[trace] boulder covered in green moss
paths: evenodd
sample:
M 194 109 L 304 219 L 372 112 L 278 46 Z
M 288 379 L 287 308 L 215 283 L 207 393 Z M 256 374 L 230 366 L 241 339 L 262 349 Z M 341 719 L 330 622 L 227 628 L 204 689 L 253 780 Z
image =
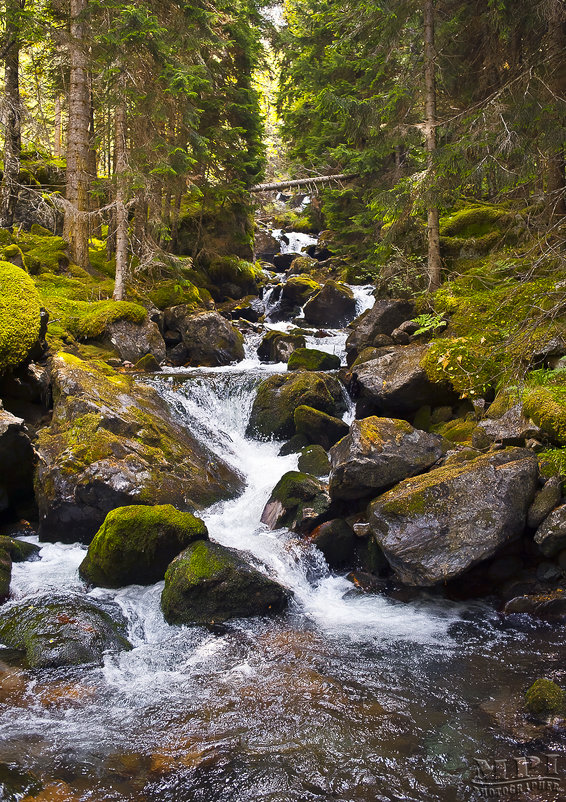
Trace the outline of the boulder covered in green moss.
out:
M 444 452 L 442 438 L 414 428 L 404 420 L 372 416 L 361 420 L 355 420 L 350 426 L 347 435 L 330 450 L 331 465 L 330 490 L 332 498 L 347 500 L 367 497 L 393 485 L 402 480 L 425 471 L 441 458 Z
M 475 565 L 491 557 L 502 547 L 522 535 L 525 530 L 528 509 L 536 493 L 538 481 L 538 463 L 535 455 L 527 449 L 511 448 L 483 456 L 461 465 L 438 468 L 424 475 L 403 480 L 391 490 L 374 500 L 369 507 L 369 523 L 375 537 L 398 579 L 407 585 L 425 587 L 440 584 L 461 575 Z
M 534 540 L 543 554 L 548 557 L 554 557 L 562 550 L 566 548 L 566 504 L 562 504 L 551 512 L 540 525 L 535 534 Z
M 295 471 L 288 471 L 280 480 L 275 487 L 262 513 L 261 522 L 273 530 L 285 527 L 303 535 L 309 532 L 323 521 L 328 514 L 330 507 L 330 501 L 327 485 L 311 475 Z
M 174 354 L 170 351 L 169 356 L 175 365 L 202 366 L 214 367 L 226 365 L 244 360 L 243 336 L 223 317 L 218 312 L 210 311 L 193 314 L 189 307 L 182 305 L 165 310 L 165 328 L 171 332 L 178 332 L 181 338 L 181 344 L 177 346 Z
M 115 509 L 110 512 L 89 546 L 87 554 L 79 569 L 80 576 L 93 585 L 116 588 L 132 584 L 148 585 L 163 580 L 168 564 L 194 540 L 208 538 L 208 533 L 205 524 L 190 513 L 180 511 L 169 505 L 148 506 L 137 505 Z
M 302 449 L 298 461 L 298 469 L 300 472 L 310 474 L 317 477 L 327 476 L 330 471 L 330 460 L 327 452 L 321 445 L 307 445 Z
M 0 602 L 4 601 L 9 596 L 12 570 L 12 560 L 9 553 L 4 549 L 0 548 Z
M 288 274 L 291 276 L 296 276 L 309 275 L 319 270 L 319 261 L 316 259 L 309 256 L 299 256 L 293 260 L 288 270 Z
M 304 307 L 304 317 L 309 325 L 320 326 L 327 326 L 333 328 L 340 328 L 350 323 L 356 316 L 357 305 L 352 290 L 347 286 L 333 280 L 328 280 L 322 289 L 307 302 Z
M 268 332 L 264 337 L 257 350 L 258 357 L 263 362 L 287 362 L 294 351 L 300 348 L 304 348 L 306 344 L 304 334 L 290 332 L 288 333 L 274 330 Z
M 165 585 L 161 598 L 161 605 L 166 621 L 171 624 L 192 624 L 209 625 L 236 618 L 277 614 L 286 608 L 290 596 L 287 590 L 251 565 L 240 552 L 205 540 L 199 540 L 191 545 L 172 561 L 165 575 Z
M 131 645 L 127 639 L 126 623 L 117 605 L 103 604 L 70 594 L 60 595 L 43 594 L 5 605 L 0 608 L 0 642 L 9 647 L 24 652 L 29 668 L 55 668 L 92 663 L 102 665 L 105 652 L 130 649 Z
M 428 350 L 428 345 L 411 344 L 407 346 L 399 346 L 385 350 L 381 355 L 358 366 L 352 373 L 352 383 L 357 397 L 356 416 L 361 418 L 373 415 L 397 417 L 401 418 L 414 416 L 421 406 L 451 406 L 457 403 L 458 395 L 448 383 L 431 381 L 422 365 Z
M 311 278 L 304 276 L 291 276 L 282 287 L 281 296 L 282 301 L 293 306 L 301 307 L 311 298 L 321 290 L 321 286 Z
M 6 551 L 10 555 L 12 562 L 18 563 L 30 560 L 37 559 L 40 551 L 40 547 L 32 543 L 5 535 L 0 536 L 0 550 Z
M 51 425 L 40 432 L 37 442 L 38 462 L 35 484 L 40 517 L 40 537 L 45 540 L 89 543 L 111 510 L 134 504 L 171 504 L 181 511 L 193 511 L 235 495 L 243 489 L 243 480 L 236 472 L 192 435 L 153 388 L 137 383 L 134 377 L 115 372 L 104 363 L 88 362 L 62 352 L 52 359 L 50 368 L 54 395 L 54 411 Z
M 347 363 L 351 366 L 358 356 L 365 348 L 376 347 L 376 338 L 385 336 L 390 337 L 393 331 L 406 321 L 412 318 L 415 313 L 414 306 L 410 301 L 397 299 L 381 299 L 376 301 L 373 307 L 361 315 L 350 325 L 351 332 L 346 340 Z M 378 345 L 382 345 L 381 339 Z
M 303 436 L 309 443 L 319 445 L 328 450 L 349 433 L 349 427 L 342 419 L 332 416 L 306 405 L 301 405 L 294 411 L 294 417 L 296 433 Z
M 294 351 L 289 358 L 287 366 L 289 371 L 302 370 L 318 371 L 335 370 L 339 370 L 341 363 L 339 357 L 317 349 L 305 348 L 299 348 Z
M 33 496 L 33 479 L 35 460 L 35 453 L 24 420 L 15 416 L 0 407 L 0 512 L 7 507 L 17 508 L 19 504 L 28 502 Z
M 554 681 L 544 678 L 538 678 L 527 691 L 525 695 L 525 705 L 528 711 L 533 714 L 539 716 L 546 716 L 559 713 L 563 711 L 565 702 L 565 695 L 563 690 Z
M 253 405 L 247 430 L 248 436 L 268 438 L 273 437 L 280 439 L 289 438 L 295 434 L 294 413 L 298 406 L 305 405 L 330 415 L 337 416 L 346 411 L 346 404 L 340 383 L 336 378 L 325 373 L 301 371 L 289 374 L 276 374 L 263 381 L 259 387 Z
M 9 263 L 0 261 L 0 375 L 24 362 L 39 339 L 41 323 L 41 305 L 39 296 L 33 281 L 25 271 Z

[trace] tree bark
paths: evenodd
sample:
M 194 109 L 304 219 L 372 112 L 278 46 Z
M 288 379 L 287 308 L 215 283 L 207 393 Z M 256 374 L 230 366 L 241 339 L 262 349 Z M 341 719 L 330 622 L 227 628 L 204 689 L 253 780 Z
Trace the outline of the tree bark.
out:
M 62 108 L 61 97 L 58 95 L 55 101 L 54 139 L 54 157 L 57 159 L 61 158 L 62 152 Z
M 19 191 L 19 178 L 21 158 L 21 103 L 19 83 L 20 39 L 20 15 L 25 6 L 25 0 L 6 0 L 6 34 L 12 43 L 5 56 L 5 114 L 4 118 L 5 134 L 4 157 L 4 172 L 0 194 L 0 226 L 7 228 L 13 226 Z
M 437 146 L 436 125 L 436 108 L 435 21 L 434 0 L 424 0 L 424 71 L 425 93 L 425 146 L 427 157 L 427 168 L 430 180 L 434 171 L 434 160 Z M 428 289 L 432 292 L 438 289 L 441 283 L 441 262 L 438 206 L 430 199 L 428 206 L 427 224 L 428 246 L 428 262 L 427 266 L 428 280 Z
M 338 175 L 321 176 L 270 183 L 259 184 L 251 187 L 249 192 L 260 192 L 278 190 L 295 187 L 328 183 L 335 181 L 351 179 L 357 177 L 355 174 L 336 174 Z
M 68 203 L 65 208 L 64 237 L 69 242 L 71 259 L 80 267 L 88 268 L 89 264 L 88 243 L 89 239 L 89 178 L 90 156 L 90 96 L 88 76 L 88 61 L 86 45 L 86 29 L 84 16 L 89 0 L 70 0 L 71 25 L 69 50 L 70 54 L 69 120 L 68 125 L 66 195 Z
M 564 65 L 564 60 L 566 56 L 566 37 L 565 33 L 566 19 L 566 11 L 563 0 L 546 0 L 546 13 L 548 26 L 547 41 L 547 50 L 549 58 L 549 84 L 551 91 L 550 104 L 557 109 L 556 115 L 552 115 L 559 130 L 564 130 L 564 117 L 557 108 L 566 94 L 566 69 Z M 566 178 L 565 141 L 549 152 L 547 167 L 547 204 L 550 219 L 566 214 Z
M 116 265 L 115 286 L 113 296 L 114 300 L 123 300 L 125 295 L 125 289 L 127 277 L 128 257 L 128 216 L 126 204 L 127 137 L 126 106 L 122 101 L 116 109 L 115 122 L 116 183 Z

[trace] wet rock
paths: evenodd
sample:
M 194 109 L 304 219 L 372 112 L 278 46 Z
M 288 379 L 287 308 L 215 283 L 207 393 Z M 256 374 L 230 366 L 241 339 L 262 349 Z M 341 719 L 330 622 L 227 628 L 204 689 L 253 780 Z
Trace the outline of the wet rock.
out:
M 5 605 L 0 610 L 0 641 L 8 646 L 25 652 L 28 665 L 32 668 L 50 668 L 91 663 L 102 664 L 104 653 L 108 651 L 117 651 L 132 648 L 126 637 L 126 624 L 116 605 L 104 605 L 73 595 L 57 595 L 43 594 Z
M 318 526 L 310 534 L 308 540 L 322 552 L 330 568 L 341 568 L 354 562 L 356 543 L 356 537 L 352 529 L 344 519 L 333 519 Z
M 6 551 L 10 555 L 12 562 L 23 562 L 29 560 L 37 559 L 39 555 L 40 549 L 37 545 L 4 535 L 0 537 L 0 550 Z
M 150 373 L 155 372 L 159 372 L 161 368 L 158 362 L 155 357 L 151 354 L 147 354 L 139 360 L 137 362 L 135 365 L 135 370 L 142 372 L 146 372 Z
M 104 337 L 118 353 L 122 360 L 135 363 L 150 353 L 158 363 L 163 362 L 166 357 L 166 349 L 164 340 L 156 323 L 148 319 L 142 325 L 126 320 L 122 320 L 108 324 Z
M 169 358 L 177 364 L 184 364 L 192 366 L 221 366 L 244 360 L 243 336 L 218 312 L 210 311 L 194 314 L 188 305 L 180 305 L 165 310 L 165 326 L 168 331 L 176 331 L 181 335 L 183 350 L 178 346 L 169 353 Z
M 358 355 L 366 347 L 379 347 L 384 343 L 380 340 L 377 344 L 376 338 L 384 336 L 391 337 L 393 331 L 414 315 L 414 307 L 411 302 L 404 300 L 392 300 L 385 299 L 376 301 L 372 309 L 365 312 L 350 326 L 352 330 L 346 342 L 347 361 L 348 365 L 352 365 Z
M 86 556 L 79 569 L 80 576 L 93 585 L 116 588 L 132 584 L 148 585 L 163 580 L 168 564 L 194 540 L 208 539 L 208 532 L 203 522 L 189 513 L 179 511 L 170 505 L 150 506 L 139 505 L 119 508 L 109 513 L 90 545 Z
M 442 438 L 413 428 L 407 421 L 372 416 L 352 423 L 346 436 L 330 450 L 331 459 L 330 490 L 332 498 L 349 500 L 368 496 L 393 485 L 401 480 L 425 471 L 441 458 L 444 452 Z
M 300 472 L 310 474 L 317 477 L 327 476 L 330 471 L 330 461 L 326 450 L 321 445 L 310 445 L 302 448 L 298 463 L 298 469 Z
M 265 308 L 263 303 L 257 296 L 248 296 L 231 309 L 231 315 L 232 319 L 237 320 L 245 320 L 251 323 L 257 323 L 265 313 Z
M 261 522 L 273 530 L 285 527 L 301 534 L 306 534 L 322 522 L 327 514 L 330 506 L 330 500 L 326 485 L 313 476 L 295 471 L 288 471 L 280 480 L 275 487 L 261 517 Z
M 301 307 L 312 297 L 322 289 L 319 283 L 308 277 L 299 275 L 300 276 L 292 276 L 284 283 L 281 293 L 281 298 L 283 302 L 290 307 L 288 308 Z
M 133 377 L 117 373 L 108 368 L 102 373 L 94 363 L 88 363 L 68 354 L 59 354 L 50 362 L 55 401 L 52 425 L 40 431 L 37 442 L 38 462 L 35 485 L 40 517 L 40 537 L 45 540 L 89 543 L 109 512 L 115 508 L 135 504 L 171 504 L 181 510 L 192 511 L 237 494 L 243 488 L 243 481 L 238 474 L 200 442 L 178 421 L 166 403 L 153 388 L 137 383 Z
M 544 555 L 548 557 L 553 557 L 566 547 L 566 504 L 563 504 L 550 513 L 538 528 L 535 534 L 534 540 Z
M 332 416 L 308 406 L 302 405 L 295 410 L 294 415 L 295 426 L 297 434 L 302 435 L 312 444 L 320 445 L 327 450 L 349 433 L 349 428 L 347 424 L 339 418 Z
M 548 479 L 542 489 L 538 491 L 528 513 L 527 524 L 531 529 L 535 529 L 539 527 L 550 513 L 559 505 L 561 498 L 561 482 L 559 477 L 555 476 Z
M 273 261 L 274 269 L 278 272 L 284 272 L 288 270 L 295 259 L 300 257 L 303 255 L 295 252 L 289 253 L 278 253 L 273 257 Z
M 380 415 L 398 417 L 413 416 L 421 406 L 454 405 L 457 401 L 457 396 L 449 385 L 431 382 L 421 364 L 429 346 L 413 344 L 408 346 L 399 346 L 388 350 L 380 356 L 357 367 L 352 374 L 352 388 L 357 400 L 357 417 L 361 418 L 371 415 Z
M 272 261 L 274 257 L 280 250 L 280 242 L 272 235 L 271 231 L 261 229 L 257 229 L 255 233 L 254 244 L 255 258 L 261 260 Z
M 294 351 L 300 348 L 304 348 L 306 344 L 304 336 L 301 334 L 286 333 L 275 331 L 271 331 L 266 334 L 257 350 L 259 359 L 264 362 L 287 362 Z
M 514 597 L 505 604 L 504 611 L 504 615 L 519 614 L 527 614 L 540 619 L 552 621 L 566 619 L 566 593 L 562 589 L 558 589 L 542 594 L 528 594 Z
M 492 443 L 500 443 L 506 446 L 524 446 L 527 440 L 531 438 L 540 438 L 542 434 L 541 430 L 523 414 L 522 405 L 518 404 L 505 412 L 501 417 L 494 419 L 487 419 L 479 423 L 472 437 L 472 444 L 476 447 L 483 448 L 487 447 Z
M 307 248 L 307 255 L 295 258 L 287 272 L 289 276 L 311 274 L 319 271 L 319 263 L 317 259 L 310 256 L 309 252 L 309 248 Z M 309 247 L 315 247 L 314 245 Z
M 565 696 L 563 690 L 554 682 L 545 678 L 538 678 L 525 694 L 525 705 L 529 712 L 538 716 L 542 715 L 546 716 L 557 713 L 563 710 L 565 702 Z
M 352 290 L 348 287 L 332 280 L 328 280 L 321 291 L 309 300 L 304 307 L 304 317 L 308 324 L 316 326 L 327 326 L 333 328 L 340 328 L 351 322 L 356 314 L 356 302 Z
M 0 547 L 0 601 L 2 601 L 8 597 L 10 591 L 10 587 L 12 568 L 12 560 L 9 553 Z
M 33 404 L 41 404 L 46 407 L 50 404 L 51 399 L 49 375 L 46 369 L 42 366 L 31 362 L 4 376 L 0 380 L 0 397 L 13 399 Z
M 296 434 L 291 437 L 289 441 L 283 444 L 278 453 L 279 456 L 285 456 L 301 452 L 305 447 L 310 445 L 309 441 L 302 435 Z
M 0 510 L 16 506 L 20 503 L 26 501 L 33 496 L 33 478 L 35 455 L 26 427 L 23 420 L 2 409 L 0 404 L 0 496 L 4 496 L 4 504 L 0 506 Z
M 241 553 L 207 541 L 202 540 L 194 543 L 174 559 L 165 574 L 165 585 L 161 599 L 161 606 L 166 620 L 171 624 L 205 624 L 219 623 L 234 618 L 281 613 L 288 603 L 289 594 L 286 589 L 250 565 Z
M 263 381 L 260 385 L 253 405 L 247 431 L 248 436 L 284 438 L 289 438 L 295 433 L 294 411 L 302 404 L 334 416 L 343 413 L 346 408 L 341 386 L 337 379 L 325 373 L 300 371 L 292 374 L 276 374 Z
M 302 370 L 318 371 L 339 370 L 341 363 L 339 357 L 320 350 L 307 348 L 299 348 L 293 351 L 289 358 L 287 367 L 289 371 Z
M 459 466 L 443 467 L 421 476 L 405 480 L 370 504 L 370 525 L 377 541 L 398 578 L 407 585 L 427 587 L 445 582 L 462 574 L 478 563 L 491 557 L 503 546 L 521 535 L 525 528 L 527 512 L 537 490 L 538 466 L 536 457 L 526 449 L 511 448 L 490 454 Z

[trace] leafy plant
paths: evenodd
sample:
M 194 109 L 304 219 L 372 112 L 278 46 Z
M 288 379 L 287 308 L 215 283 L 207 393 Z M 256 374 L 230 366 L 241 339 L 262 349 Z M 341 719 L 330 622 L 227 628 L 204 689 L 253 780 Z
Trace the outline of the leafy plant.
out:
M 418 335 L 435 331 L 440 328 L 444 328 L 446 324 L 444 317 L 440 314 L 434 313 L 423 313 L 412 320 L 420 326 L 415 332 L 415 335 Z

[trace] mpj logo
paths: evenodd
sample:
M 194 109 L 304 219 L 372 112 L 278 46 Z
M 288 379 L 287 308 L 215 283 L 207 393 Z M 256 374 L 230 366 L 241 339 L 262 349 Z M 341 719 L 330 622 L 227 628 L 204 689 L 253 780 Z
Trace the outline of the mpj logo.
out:
M 558 755 L 548 754 L 546 755 L 530 755 L 490 761 L 476 758 L 477 774 L 471 781 L 473 786 L 481 796 L 488 798 L 508 798 L 526 791 L 541 792 L 558 791 L 560 786 L 560 779 L 558 769 Z

